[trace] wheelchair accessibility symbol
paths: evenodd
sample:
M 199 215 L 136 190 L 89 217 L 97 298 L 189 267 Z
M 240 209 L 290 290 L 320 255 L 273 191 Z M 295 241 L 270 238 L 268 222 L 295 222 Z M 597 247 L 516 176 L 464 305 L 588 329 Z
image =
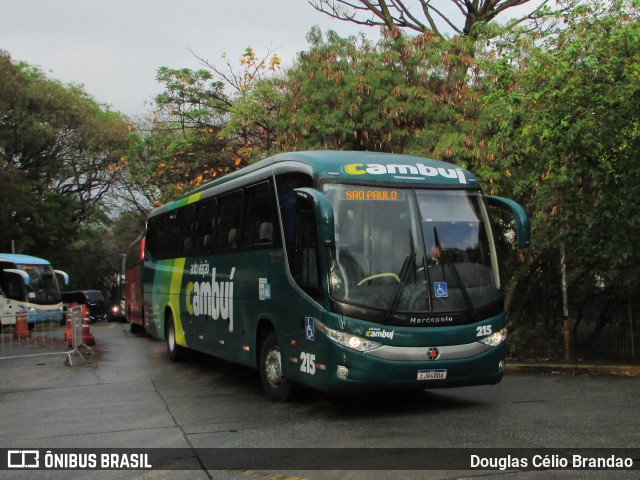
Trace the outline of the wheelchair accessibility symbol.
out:
M 445 282 L 434 282 L 434 293 L 436 298 L 444 298 L 448 297 L 448 290 L 447 283 Z
M 315 318 L 311 317 L 305 317 L 305 333 L 306 339 L 311 341 L 315 341 Z

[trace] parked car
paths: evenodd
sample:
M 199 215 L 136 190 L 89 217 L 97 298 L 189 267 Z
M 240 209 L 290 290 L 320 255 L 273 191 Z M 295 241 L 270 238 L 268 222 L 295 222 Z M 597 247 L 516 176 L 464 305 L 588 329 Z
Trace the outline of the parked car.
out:
M 89 316 L 91 322 L 108 319 L 108 315 L 106 303 L 102 292 L 97 290 L 83 290 L 79 291 L 62 292 L 62 299 L 64 304 L 74 304 L 87 305 Z

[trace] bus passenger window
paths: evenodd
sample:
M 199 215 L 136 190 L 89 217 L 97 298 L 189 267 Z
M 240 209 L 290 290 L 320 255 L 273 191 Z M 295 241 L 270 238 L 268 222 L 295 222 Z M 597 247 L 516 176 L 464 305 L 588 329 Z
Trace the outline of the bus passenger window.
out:
M 178 220 L 178 251 L 176 256 L 181 257 L 190 257 L 193 253 L 193 238 L 195 223 L 195 211 L 193 205 L 188 205 L 177 210 Z
M 213 249 L 213 230 L 215 219 L 215 198 L 196 205 L 194 231 L 195 242 L 194 249 L 194 255 L 203 255 L 210 254 Z
M 219 198 L 215 230 L 215 249 L 222 249 L 235 248 L 238 244 L 238 232 L 240 224 L 242 205 L 242 191 L 238 191 Z
M 175 215 L 174 211 L 169 213 L 166 213 L 160 216 L 156 224 L 155 235 L 154 234 L 157 250 L 157 259 L 172 258 L 174 250 L 172 243 L 174 233 Z
M 245 214 L 243 234 L 243 245 L 249 246 L 270 244 L 274 241 L 273 226 L 272 204 L 269 185 L 268 181 L 245 189 Z

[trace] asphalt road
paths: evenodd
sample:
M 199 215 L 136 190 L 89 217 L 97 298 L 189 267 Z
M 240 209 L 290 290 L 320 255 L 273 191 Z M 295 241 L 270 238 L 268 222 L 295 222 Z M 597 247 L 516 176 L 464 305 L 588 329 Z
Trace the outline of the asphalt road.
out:
M 552 449 L 559 452 L 574 448 L 640 448 L 639 410 L 640 377 L 583 374 L 511 373 L 498 385 L 397 394 L 334 397 L 301 388 L 287 403 L 271 403 L 263 396 L 257 372 L 202 355 L 192 355 L 189 361 L 175 365 L 167 359 L 164 343 L 128 333 L 128 325 L 105 323 L 91 326 L 97 343 L 95 354 L 74 358 L 74 366 L 65 366 L 63 356 L 0 360 L 0 449 L 155 448 L 178 449 L 186 454 L 175 460 L 171 470 L 131 471 L 0 471 L 0 478 L 133 478 L 256 479 L 409 478 L 442 479 L 489 476 L 503 478 L 640 478 L 639 471 L 573 471 L 564 469 L 489 471 L 473 470 L 394 471 L 340 470 L 340 465 L 328 465 L 321 470 L 298 468 L 293 470 L 240 468 L 228 471 L 209 470 L 207 459 L 198 455 L 200 448 L 296 448 L 317 449 L 318 457 L 342 448 L 429 449 L 442 448 L 483 453 L 483 449 Z

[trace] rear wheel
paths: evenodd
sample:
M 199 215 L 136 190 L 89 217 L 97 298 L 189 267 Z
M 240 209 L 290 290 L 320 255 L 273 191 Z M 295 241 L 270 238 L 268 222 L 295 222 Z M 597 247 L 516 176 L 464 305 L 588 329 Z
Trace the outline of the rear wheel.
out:
M 174 362 L 179 362 L 183 360 L 186 356 L 187 350 L 185 347 L 181 346 L 176 343 L 175 327 L 173 318 L 171 314 L 168 314 L 166 322 L 166 329 L 165 329 L 167 349 L 169 354 L 170 359 Z
M 260 362 L 259 366 L 260 372 L 261 382 L 266 395 L 270 400 L 277 401 L 285 401 L 291 392 L 292 384 L 284 375 L 281 351 L 277 339 L 275 332 L 270 332 L 263 340 L 260 351 Z
M 141 325 L 131 322 L 130 325 L 130 332 L 135 334 L 144 333 L 144 327 L 141 326 Z

